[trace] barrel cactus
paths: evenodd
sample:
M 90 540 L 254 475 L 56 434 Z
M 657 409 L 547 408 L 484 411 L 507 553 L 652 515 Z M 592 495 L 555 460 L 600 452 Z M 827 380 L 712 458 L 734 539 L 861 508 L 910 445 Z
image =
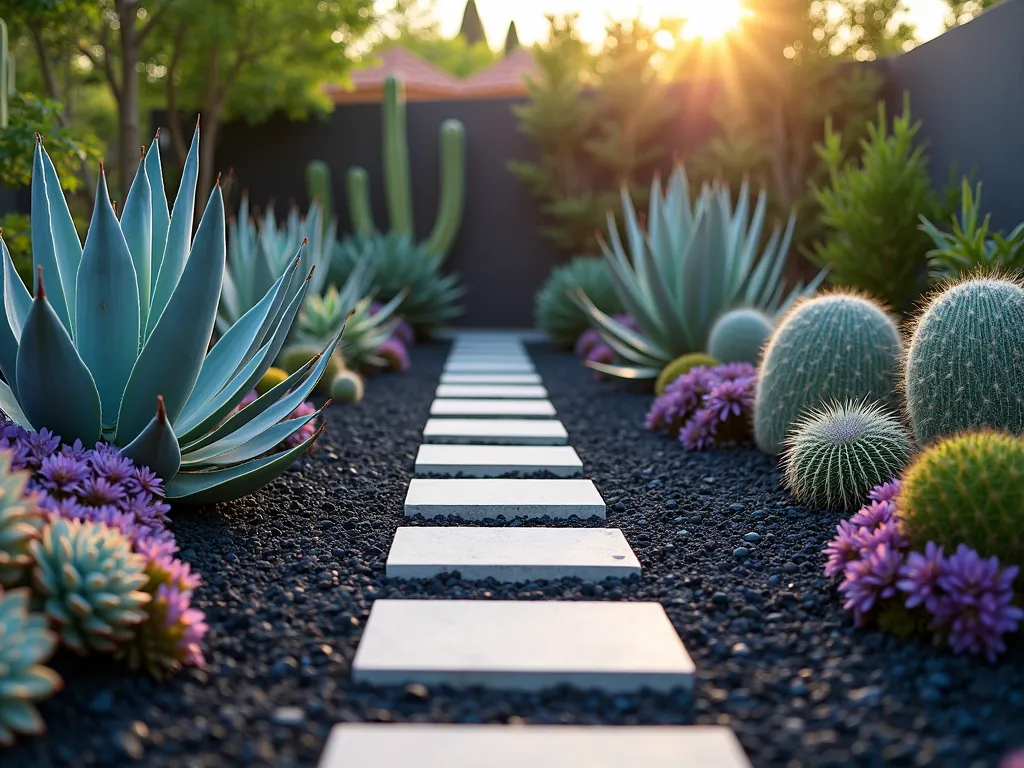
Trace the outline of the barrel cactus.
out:
M 44 512 L 38 505 L 34 494 L 25 495 L 25 490 L 29 477 L 28 472 L 11 472 L 11 454 L 5 451 L 0 457 L 0 585 L 13 586 L 23 581 L 32 562 L 29 550 L 30 542 L 37 538 L 44 523 Z
M 904 473 L 897 498 L 905 532 L 914 548 L 923 549 L 927 542 L 934 541 L 951 553 L 961 544 L 967 544 L 984 557 L 996 556 L 1003 565 L 1024 566 L 1024 439 L 996 431 L 978 431 L 940 440 L 926 447 Z
M 46 616 L 29 612 L 30 592 L 26 587 L 4 591 L 0 586 L 0 746 L 11 746 L 17 734 L 37 735 L 46 730 L 43 721 L 34 704 L 54 694 L 62 685 L 61 677 L 42 664 L 51 656 L 56 646 L 58 636 L 47 627 Z
M 657 395 L 663 394 L 667 386 L 684 374 L 697 367 L 704 367 L 709 368 L 719 365 L 720 361 L 711 355 L 700 353 L 693 353 L 678 357 L 664 367 L 656 379 L 655 390 Z
M 757 365 L 760 359 L 763 347 L 770 336 L 774 327 L 774 321 L 765 313 L 753 308 L 739 308 L 722 314 L 711 328 L 708 339 L 708 354 L 724 363 L 735 362 L 745 362 Z
M 782 462 L 784 482 L 796 499 L 803 504 L 831 509 L 852 510 L 859 507 L 870 490 L 898 475 L 910 459 L 913 449 L 911 438 L 896 416 L 881 405 L 848 402 L 832 402 L 810 410 L 794 424 L 792 431 L 784 442 L 785 450 Z
M 150 595 L 141 590 L 147 582 L 144 557 L 133 552 L 131 542 L 119 530 L 94 522 L 55 518 L 43 528 L 41 538 L 32 542 L 30 548 L 34 561 L 33 584 L 38 595 L 42 597 L 44 610 L 57 629 L 63 644 L 82 655 L 89 651 L 110 652 L 134 637 L 133 627 L 146 619 L 145 605 L 150 601 Z
M 878 401 L 888 404 L 897 381 L 901 346 L 900 334 L 892 319 L 881 306 L 868 298 L 850 293 L 830 293 L 802 301 L 782 320 L 766 346 L 761 365 L 755 403 L 755 440 L 760 450 L 771 455 L 778 454 L 791 427 L 808 409 L 817 408 L 829 400 Z
M 926 444 L 940 437 L 985 427 L 1017 434 L 1024 433 L 1024 286 L 1019 281 L 998 277 L 981 277 L 954 283 L 931 298 L 913 328 L 904 369 L 904 382 L 909 420 L 919 441 Z
M 358 402 L 362 400 L 364 392 L 364 383 L 362 377 L 356 371 L 345 370 L 337 374 L 331 383 L 330 394 L 333 401 L 340 402 Z
M 589 317 L 570 297 L 571 293 L 581 289 L 599 310 L 610 316 L 619 315 L 625 310 L 615 290 L 611 266 L 604 259 L 596 257 L 577 256 L 568 263 L 554 268 L 545 283 L 536 294 L 534 302 L 534 317 L 537 328 L 547 334 L 554 345 L 570 350 L 591 326 Z M 593 334 L 600 341 L 596 330 Z

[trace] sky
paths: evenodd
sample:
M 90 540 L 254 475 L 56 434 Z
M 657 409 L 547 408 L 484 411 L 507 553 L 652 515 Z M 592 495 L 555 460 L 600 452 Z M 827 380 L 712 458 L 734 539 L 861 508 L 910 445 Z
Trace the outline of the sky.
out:
M 580 12 L 579 26 L 582 36 L 589 40 L 598 40 L 602 38 L 607 17 L 620 18 L 634 17 L 639 6 L 645 20 L 652 22 L 664 17 L 685 15 L 685 7 L 692 2 L 711 2 L 715 0 L 648 0 L 641 2 L 634 0 L 475 0 L 487 34 L 490 46 L 495 49 L 502 44 L 510 21 L 515 20 L 520 41 L 527 45 L 545 37 L 547 29 L 545 14 Z M 924 41 L 940 34 L 943 29 L 943 16 L 948 7 L 942 0 L 906 0 L 910 10 L 910 21 L 918 27 L 918 38 Z M 435 0 L 435 13 L 446 36 L 453 36 L 458 32 L 466 0 Z

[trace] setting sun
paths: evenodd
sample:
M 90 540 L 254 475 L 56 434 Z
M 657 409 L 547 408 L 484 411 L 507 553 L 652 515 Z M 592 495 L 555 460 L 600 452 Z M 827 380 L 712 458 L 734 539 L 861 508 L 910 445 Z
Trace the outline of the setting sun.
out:
M 686 39 L 698 38 L 713 40 L 720 38 L 739 26 L 747 12 L 741 0 L 721 0 L 705 1 L 697 0 L 685 4 L 682 14 L 687 22 L 682 34 Z

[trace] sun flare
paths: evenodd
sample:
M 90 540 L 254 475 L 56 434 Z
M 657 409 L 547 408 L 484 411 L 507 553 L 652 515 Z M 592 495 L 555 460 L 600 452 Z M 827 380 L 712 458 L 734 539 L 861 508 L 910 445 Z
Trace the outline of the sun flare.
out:
M 747 13 L 742 0 L 698 0 L 686 4 L 683 15 L 687 21 L 682 36 L 688 39 L 699 38 L 710 41 L 719 39 L 738 27 Z

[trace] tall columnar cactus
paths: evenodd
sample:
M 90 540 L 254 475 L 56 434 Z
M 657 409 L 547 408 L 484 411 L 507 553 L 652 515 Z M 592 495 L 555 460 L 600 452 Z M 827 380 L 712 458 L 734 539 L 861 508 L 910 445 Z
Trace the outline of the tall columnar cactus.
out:
M 909 419 L 919 441 L 928 443 L 939 437 L 983 427 L 1019 434 L 1024 432 L 1024 285 L 1015 280 L 993 277 L 966 279 L 937 293 L 930 300 L 914 326 L 904 368 L 904 381 Z
M 8 99 L 9 92 L 13 92 L 14 83 L 13 70 L 13 56 L 10 52 L 7 26 L 4 20 L 0 18 L 0 129 L 7 129 L 9 120 Z
M 769 454 L 778 454 L 792 425 L 808 411 L 830 400 L 889 400 L 897 380 L 901 346 L 900 334 L 894 322 L 883 308 L 868 298 L 848 293 L 832 293 L 802 301 L 782 320 L 766 347 L 761 364 L 755 403 L 755 440 L 761 450 Z
M 384 182 L 391 234 L 415 238 L 409 157 L 407 140 L 404 90 L 400 80 L 392 76 L 385 81 L 382 106 Z M 432 232 L 425 242 L 427 252 L 437 261 L 443 261 L 455 240 L 463 213 L 465 190 L 465 135 L 463 123 L 450 118 L 442 124 L 440 132 L 440 159 L 441 176 L 438 212 Z M 347 174 L 348 207 L 354 231 L 366 238 L 377 230 L 372 218 L 369 191 L 369 176 L 363 167 L 352 167 Z
M 331 174 L 329 166 L 323 160 L 314 160 L 307 164 L 306 171 L 307 188 L 310 207 L 316 202 L 323 214 L 323 232 L 326 233 L 330 227 L 333 216 L 333 199 Z

